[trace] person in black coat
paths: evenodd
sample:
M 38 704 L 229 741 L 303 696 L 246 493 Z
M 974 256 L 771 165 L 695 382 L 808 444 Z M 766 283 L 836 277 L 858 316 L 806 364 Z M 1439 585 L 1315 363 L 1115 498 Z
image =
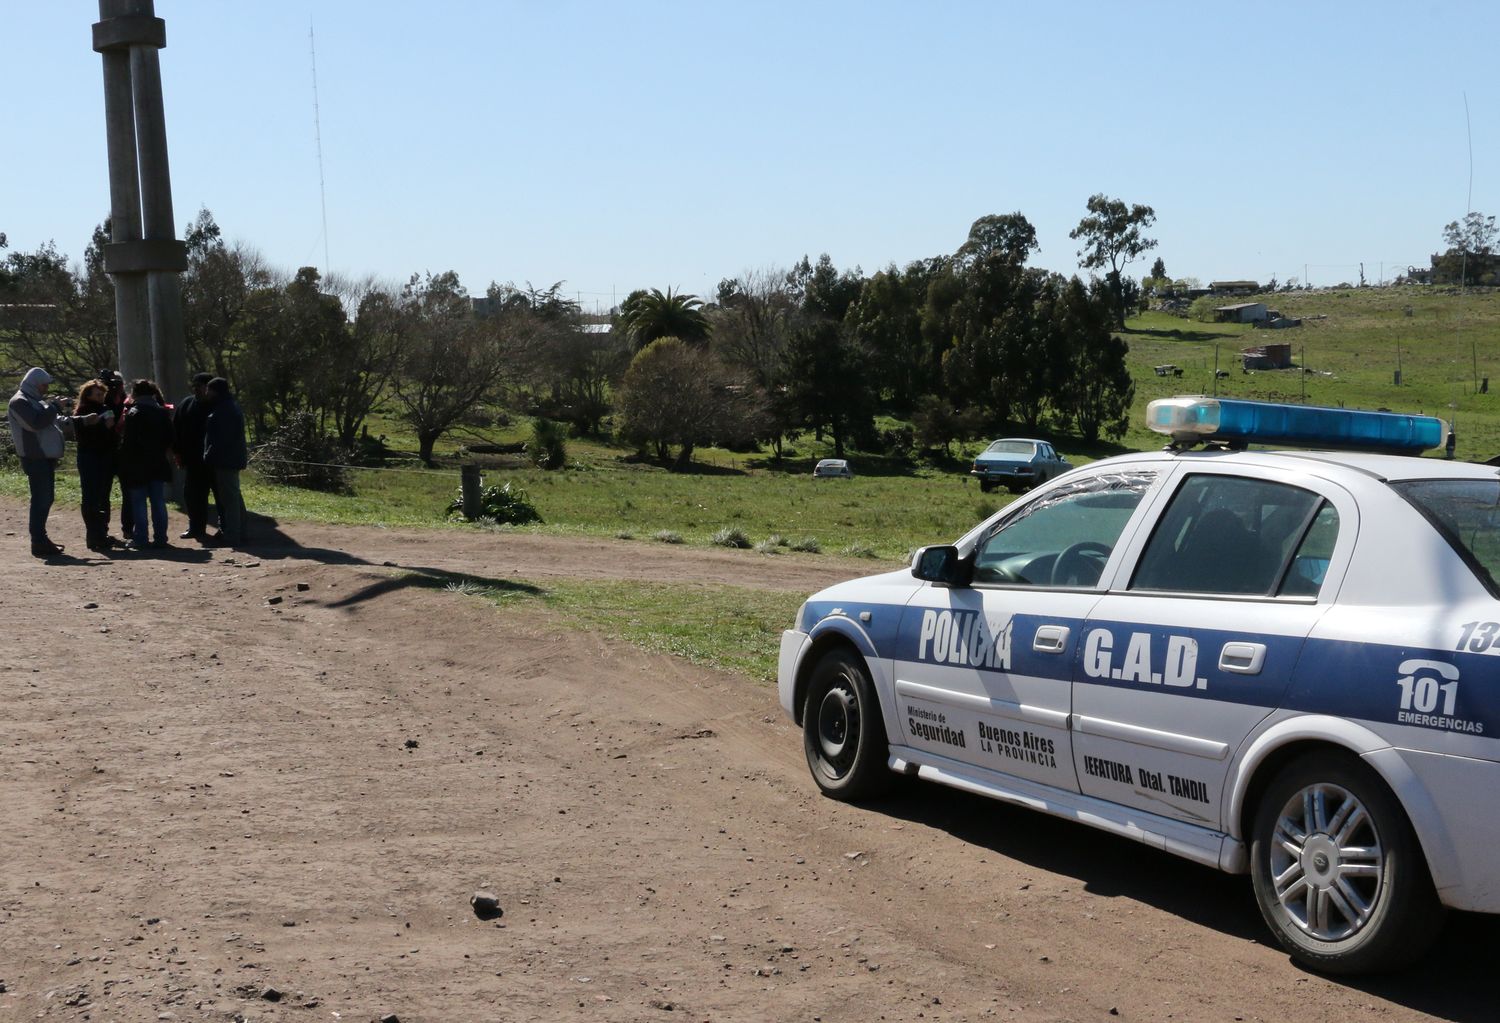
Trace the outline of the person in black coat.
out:
M 81 511 L 86 533 L 86 545 L 91 551 L 105 551 L 118 542 L 109 536 L 110 512 L 110 493 L 114 477 L 119 436 L 114 428 L 114 411 L 105 404 L 107 387 L 101 379 L 94 379 L 85 383 L 80 389 L 74 412 L 79 417 L 98 414 L 97 420 L 75 420 L 75 447 L 81 494 Z
M 200 372 L 192 378 L 192 393 L 178 403 L 173 419 L 174 435 L 174 448 L 178 462 L 185 471 L 183 499 L 189 525 L 180 538 L 204 541 L 207 537 L 208 500 L 213 483 L 213 470 L 203 462 L 204 437 L 209 409 L 207 401 L 207 385 L 213 378 L 212 373 Z
M 149 547 L 167 546 L 167 516 L 165 489 L 173 474 L 169 455 L 173 440 L 172 417 L 157 398 L 159 392 L 153 381 L 142 379 L 134 383 L 117 456 L 119 474 L 132 510 L 133 528 L 130 549 L 140 550 L 147 547 L 147 506 L 149 501 L 152 539 Z
M 204 432 L 203 461 L 213 472 L 213 494 L 219 517 L 220 529 L 216 539 L 221 543 L 233 547 L 242 543 L 245 513 L 240 485 L 240 473 L 248 465 L 248 451 L 243 414 L 225 379 L 216 377 L 207 384 L 209 409 Z
M 113 412 L 113 429 L 117 440 L 123 434 L 125 413 L 128 407 L 127 390 L 124 379 L 119 372 L 106 369 L 100 370 L 98 379 L 106 386 L 106 394 L 102 403 Z M 120 484 L 120 527 L 122 537 L 128 540 L 134 531 L 130 505 L 126 498 L 126 489 L 123 479 Z M 118 443 L 111 453 L 111 470 L 110 487 L 119 475 L 117 458 L 118 448 Z

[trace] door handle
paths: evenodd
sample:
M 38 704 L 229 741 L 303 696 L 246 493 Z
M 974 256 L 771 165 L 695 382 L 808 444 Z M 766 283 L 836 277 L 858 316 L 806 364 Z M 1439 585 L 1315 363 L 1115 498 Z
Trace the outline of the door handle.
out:
M 1034 651 L 1046 653 L 1061 653 L 1066 649 L 1071 630 L 1067 626 L 1049 625 L 1038 626 L 1034 637 L 1033 646 Z
M 1242 674 L 1259 674 L 1263 667 L 1266 650 L 1265 645 L 1260 643 L 1232 642 L 1224 644 L 1218 666 L 1221 671 Z

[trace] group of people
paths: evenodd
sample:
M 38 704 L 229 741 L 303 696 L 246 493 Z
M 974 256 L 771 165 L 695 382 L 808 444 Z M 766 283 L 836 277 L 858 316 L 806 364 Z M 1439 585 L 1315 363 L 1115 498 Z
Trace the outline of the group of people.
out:
M 128 389 L 120 373 L 104 370 L 81 386 L 70 411 L 48 396 L 54 377 L 38 366 L 26 372 L 6 408 L 11 435 L 29 484 L 30 508 L 28 524 L 32 555 L 43 559 L 63 554 L 63 547 L 50 539 L 46 525 L 55 497 L 55 475 L 69 435 L 74 438 L 87 548 L 102 553 L 117 548 L 137 551 L 168 546 L 166 491 L 174 476 L 174 463 L 183 470 L 183 503 L 189 522 L 181 537 L 209 545 L 237 546 L 243 541 L 244 513 L 239 477 L 249 458 L 243 414 L 225 379 L 205 372 L 193 376 L 191 393 L 173 407 L 151 379 L 136 379 Z M 111 493 L 116 477 L 121 482 L 121 540 L 110 535 Z M 219 532 L 210 536 L 207 526 L 210 494 L 218 510 Z

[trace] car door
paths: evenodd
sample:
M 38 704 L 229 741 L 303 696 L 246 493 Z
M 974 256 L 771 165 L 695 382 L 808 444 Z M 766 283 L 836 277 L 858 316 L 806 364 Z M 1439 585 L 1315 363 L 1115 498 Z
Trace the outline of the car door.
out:
M 1132 522 L 1158 474 L 1151 471 L 1098 473 L 1020 504 L 977 539 L 972 552 L 973 582 L 963 586 L 930 585 L 919 591 L 904 611 L 893 665 L 900 731 L 911 748 L 981 768 L 1077 791 L 1068 722 L 1079 629 L 1102 592 L 1101 581 L 1113 549 Z
M 1306 638 L 1327 607 L 1352 549 L 1357 514 L 1348 493 L 1325 481 L 1269 469 L 1205 468 L 1186 470 L 1172 484 L 1154 528 L 1140 530 L 1128 575 L 1094 606 L 1082 630 L 1072 718 L 1075 760 L 1082 792 L 1221 831 L 1225 778 L 1232 756 L 1247 736 L 1282 700 Z

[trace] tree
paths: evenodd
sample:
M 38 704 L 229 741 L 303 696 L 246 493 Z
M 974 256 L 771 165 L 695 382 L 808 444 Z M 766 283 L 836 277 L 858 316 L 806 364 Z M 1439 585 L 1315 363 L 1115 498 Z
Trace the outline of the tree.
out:
M 865 282 L 858 299 L 849 309 L 845 321 L 854 341 L 871 355 L 871 386 L 896 411 L 910 410 L 920 395 L 931 392 L 941 378 L 935 370 L 941 363 L 931 359 L 923 341 L 922 316 L 930 281 L 927 264 L 913 262 L 903 272 L 894 266 L 875 274 Z
M 924 448 L 941 447 L 945 456 L 951 455 L 951 443 L 955 440 L 967 440 L 979 433 L 982 427 L 979 416 L 972 410 L 959 411 L 945 398 L 935 395 L 925 395 L 918 399 L 912 417 L 913 426 L 918 444 Z
M 208 209 L 202 208 L 185 232 L 188 264 L 181 281 L 185 341 L 191 369 L 210 371 L 227 378 L 235 361 L 233 336 L 252 292 L 273 286 L 273 274 L 257 251 L 241 244 L 225 245 L 219 226 Z
M 1087 204 L 1089 213 L 1070 234 L 1070 238 L 1083 241 L 1085 246 L 1078 251 L 1080 266 L 1090 270 L 1106 269 L 1106 279 L 1114 297 L 1115 324 L 1123 329 L 1127 308 L 1122 274 L 1125 266 L 1143 253 L 1155 247 L 1157 242 L 1144 236 L 1142 232 L 1155 224 L 1155 213 L 1151 207 L 1137 204 L 1128 207 L 1124 202 L 1099 193 L 1090 197 Z
M 790 293 L 799 300 L 797 324 L 790 336 L 786 355 L 785 410 L 802 426 L 830 434 L 840 458 L 854 438 L 874 436 L 875 393 L 871 381 L 872 360 L 846 322 L 865 285 L 859 270 L 839 272 L 825 252 L 814 265 L 806 256 L 788 272 L 786 280 Z
M 657 289 L 633 291 L 621 305 L 617 326 L 631 342 L 637 352 L 658 338 L 675 337 L 687 343 L 701 346 L 707 342 L 711 328 L 700 299 L 690 294 L 676 293 L 669 287 L 665 293 Z
M 1016 265 L 1024 264 L 1032 253 L 1039 248 L 1035 228 L 1023 214 L 1016 212 L 1004 215 L 987 215 L 976 220 L 971 227 L 967 240 L 956 253 L 957 262 L 965 266 L 996 256 Z
M 396 297 L 370 277 L 353 281 L 335 276 L 328 285 L 345 309 L 355 309 L 354 321 L 346 327 L 344 343 L 331 352 L 315 376 L 314 386 L 320 391 L 324 420 L 346 452 L 354 449 L 368 416 L 382 400 L 400 364 L 410 330 Z
M 1103 434 L 1115 438 L 1122 436 L 1128 425 L 1128 414 L 1134 395 L 1134 385 L 1125 362 L 1129 347 L 1112 329 L 1112 295 L 1095 280 L 1087 289 L 1076 276 L 1066 282 L 1052 311 L 1052 328 L 1058 335 L 1066 355 L 1065 381 L 1059 388 L 1061 409 L 1072 418 L 1081 436 L 1092 444 Z
M 754 431 L 754 424 L 746 419 L 755 412 L 755 402 L 742 384 L 727 383 L 710 354 L 677 338 L 666 337 L 654 341 L 634 356 L 621 384 L 619 406 L 622 436 L 636 443 L 653 447 L 658 460 L 664 463 L 670 459 L 672 445 L 679 448 L 673 467 L 679 470 L 686 467 L 697 445 Z
M 781 460 L 785 439 L 793 432 L 797 422 L 795 410 L 786 396 L 787 356 L 791 335 L 802 313 L 784 271 L 767 269 L 746 271 L 738 277 L 723 279 L 718 286 L 717 306 L 708 312 L 713 325 L 712 351 L 728 366 L 743 372 L 765 398 L 760 439 L 770 442 L 775 460 Z
M 1154 261 L 1151 270 L 1150 277 L 1157 279 L 1167 279 L 1167 273 L 1163 258 L 1159 256 Z
M 113 290 L 102 264 L 103 227 L 96 228 L 83 269 L 74 268 L 50 240 L 33 252 L 11 251 L 0 264 L 0 334 L 11 359 L 23 364 L 44 366 L 68 388 L 96 375 L 99 369 L 114 366 L 117 359 Z
M 1497 237 L 1496 217 L 1474 211 L 1467 214 L 1463 220 L 1451 222 L 1444 227 L 1443 235 L 1447 250 L 1438 260 L 1443 276 L 1450 280 L 1460 280 L 1465 284 L 1488 283 L 1494 280 L 1500 267 L 1496 267 L 1495 248 Z
M 284 423 L 295 413 L 305 410 L 314 415 L 320 429 L 327 429 L 327 391 L 323 379 L 347 347 L 347 317 L 339 297 L 322 293 L 320 273 L 313 267 L 301 267 L 290 281 L 279 287 L 261 288 L 249 294 L 231 336 L 238 350 L 235 360 L 235 379 L 241 400 L 258 436 L 266 436 L 271 429 Z
M 392 390 L 403 419 L 416 431 L 422 461 L 432 466 L 435 442 L 493 394 L 512 367 L 532 346 L 525 322 L 499 315 L 481 319 L 474 314 L 471 300 L 453 271 L 438 274 L 413 275 L 403 289 L 399 300 L 407 331 L 400 371 L 393 379 Z

